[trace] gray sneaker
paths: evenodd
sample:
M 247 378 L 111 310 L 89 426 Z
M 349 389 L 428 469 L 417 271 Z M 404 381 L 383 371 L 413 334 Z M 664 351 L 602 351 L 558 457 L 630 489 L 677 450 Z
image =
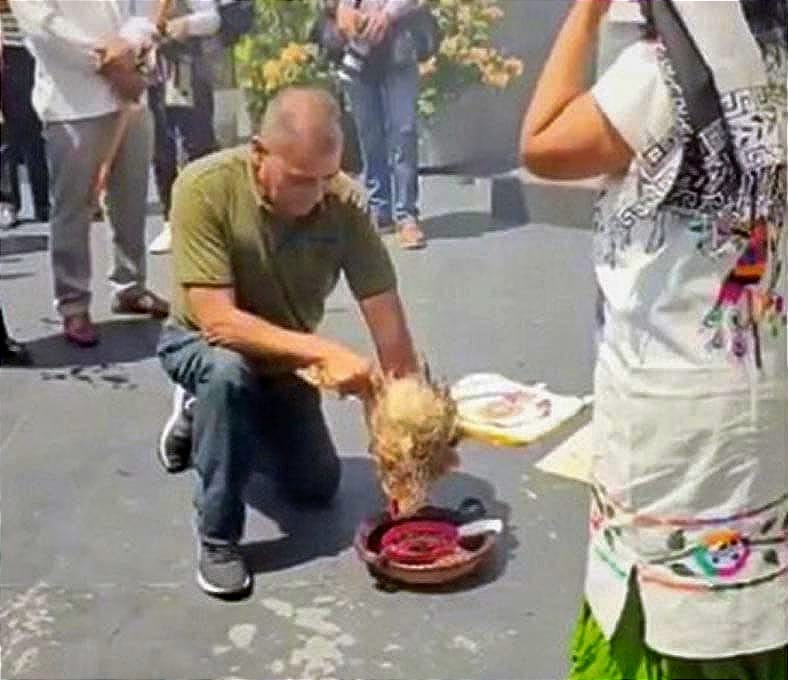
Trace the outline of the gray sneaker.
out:
M 197 583 L 204 592 L 210 595 L 221 597 L 228 597 L 244 595 L 250 591 L 252 583 L 252 578 L 244 563 L 243 558 L 236 544 L 216 544 L 201 542 L 198 568 L 197 573 Z
M 173 474 L 181 472 L 191 467 L 192 459 L 192 410 L 195 399 L 180 386 L 176 386 L 173 398 L 173 410 L 161 433 L 158 446 L 158 456 L 162 465 L 167 472 Z

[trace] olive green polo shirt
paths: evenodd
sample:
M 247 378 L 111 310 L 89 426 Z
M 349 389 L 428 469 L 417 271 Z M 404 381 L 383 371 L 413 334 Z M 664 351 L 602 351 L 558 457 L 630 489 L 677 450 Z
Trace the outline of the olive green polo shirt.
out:
M 233 287 L 238 308 L 286 329 L 313 332 L 324 317 L 325 301 L 343 274 L 355 298 L 360 300 L 395 289 L 396 279 L 391 260 L 369 216 L 362 188 L 346 175 L 341 174 L 331 181 L 323 201 L 309 216 L 288 222 L 276 217 L 258 190 L 249 147 L 244 146 L 219 152 L 200 159 L 185 168 L 174 185 L 171 214 L 173 262 L 176 288 L 170 317 L 177 323 L 191 329 L 198 328 L 184 290 L 191 286 Z

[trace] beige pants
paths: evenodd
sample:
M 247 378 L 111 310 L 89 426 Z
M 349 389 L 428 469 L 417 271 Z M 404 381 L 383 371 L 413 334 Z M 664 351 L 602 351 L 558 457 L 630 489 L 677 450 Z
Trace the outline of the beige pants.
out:
M 106 154 L 115 130 L 118 113 L 95 118 L 46 124 L 44 130 L 51 171 L 52 210 L 51 217 L 51 253 L 56 307 L 63 316 L 85 313 L 89 308 L 91 297 L 90 227 L 95 204 L 94 188 L 99 166 Z M 129 124 L 125 138 L 118 151 L 107 186 L 110 224 L 113 236 L 113 258 L 109 278 L 116 295 L 144 288 L 146 275 L 145 256 L 145 222 L 149 169 L 152 156 L 152 127 L 149 113 L 145 111 Z

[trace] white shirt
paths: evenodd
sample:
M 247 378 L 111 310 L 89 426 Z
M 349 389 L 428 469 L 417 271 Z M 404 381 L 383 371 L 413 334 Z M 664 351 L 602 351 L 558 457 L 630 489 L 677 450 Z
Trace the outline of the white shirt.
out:
M 189 13 L 185 14 L 188 28 L 188 37 L 209 37 L 216 34 L 219 30 L 221 21 L 217 6 L 216 0 L 182 0 Z M 136 0 L 135 13 L 139 16 L 150 17 L 154 15 L 161 0 Z M 173 3 L 174 10 L 177 3 Z M 175 14 L 171 12 L 172 17 Z
M 140 50 L 156 32 L 151 18 L 134 15 L 134 0 L 11 0 L 11 6 L 28 41 L 29 48 L 36 58 L 36 75 L 32 98 L 33 105 L 43 122 L 60 122 L 92 118 L 115 112 L 122 106 L 105 79 L 98 74 L 91 52 L 99 41 L 114 34 L 119 34 Z

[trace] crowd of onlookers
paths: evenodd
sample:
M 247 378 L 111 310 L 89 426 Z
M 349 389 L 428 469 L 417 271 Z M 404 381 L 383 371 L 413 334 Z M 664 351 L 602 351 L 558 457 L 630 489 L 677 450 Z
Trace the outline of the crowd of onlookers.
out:
M 12 229 L 21 223 L 20 164 L 26 165 L 34 212 L 31 219 L 49 224 L 51 260 L 55 305 L 62 317 L 65 340 L 81 347 L 96 345 L 100 337 L 90 315 L 91 288 L 90 223 L 105 216 L 113 232 L 113 312 L 166 317 L 168 302 L 145 287 L 146 249 L 153 254 L 169 253 L 171 240 L 169 220 L 172 186 L 181 165 L 217 150 L 214 122 L 213 64 L 211 44 L 223 24 L 220 0 L 94 0 L 86 2 L 0 0 L 2 27 L 2 185 L 0 189 L 0 229 Z M 418 0 L 324 0 L 322 25 L 340 43 L 337 60 L 338 83 L 352 107 L 372 214 L 382 232 L 396 232 L 402 248 L 422 248 L 426 241 L 419 224 L 417 138 L 418 56 L 411 30 L 399 30 L 400 19 L 418 6 Z M 164 219 L 161 232 L 147 247 L 144 240 L 146 195 L 151 164 Z M 14 364 L 27 358 L 9 338 L 1 361 Z M 136 75 L 145 72 L 145 93 L 135 99 Z M 316 37 L 323 43 L 326 31 Z

